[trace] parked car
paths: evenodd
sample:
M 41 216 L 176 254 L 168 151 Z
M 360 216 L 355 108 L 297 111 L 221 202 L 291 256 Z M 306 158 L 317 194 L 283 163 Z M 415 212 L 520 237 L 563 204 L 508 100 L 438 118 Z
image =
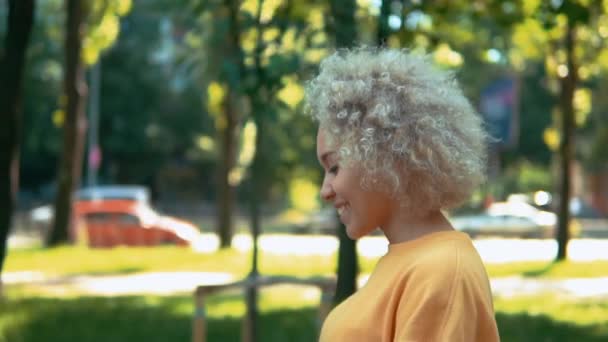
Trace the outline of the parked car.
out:
M 333 207 L 331 208 L 327 207 L 304 215 L 296 220 L 292 220 L 290 225 L 293 232 L 297 234 L 334 234 L 337 228 L 339 223 L 336 211 Z
M 473 215 L 457 216 L 450 218 L 450 220 L 455 229 L 465 232 L 474 237 L 484 235 L 493 235 L 505 237 L 538 238 L 552 238 L 555 234 L 555 227 L 557 220 L 555 213 L 540 210 L 524 202 L 514 201 L 497 202 L 490 205 L 484 213 Z
M 491 215 L 483 212 L 484 214 L 459 216 L 450 218 L 450 220 L 455 229 L 468 233 L 471 237 L 486 236 L 516 237 L 525 238 L 548 238 L 553 237 L 554 231 L 553 226 L 541 226 L 528 217 L 521 217 L 510 215 Z
M 72 209 L 73 223 L 70 229 L 70 237 L 75 241 L 86 244 L 91 247 L 138 246 L 170 245 L 193 246 L 201 243 L 202 238 L 199 230 L 193 223 L 173 217 L 160 215 L 150 206 L 148 189 L 141 186 L 129 186 L 118 185 L 114 186 L 100 186 L 85 188 L 75 192 Z M 40 208 L 33 210 L 32 215 L 50 221 L 52 220 L 52 211 Z
M 75 192 L 75 199 L 81 201 L 87 200 L 91 201 L 96 200 L 128 200 L 145 203 L 149 203 L 150 196 L 147 188 L 143 186 L 133 185 L 108 185 L 104 186 L 95 186 L 83 188 Z
M 299 234 L 311 234 L 332 235 L 336 235 L 338 227 L 340 227 L 341 223 L 335 208 L 331 207 L 325 207 L 309 214 L 304 217 L 304 219 L 292 224 L 292 232 Z M 374 235 L 381 235 L 384 233 L 379 229 L 375 229 L 369 234 Z
M 81 200 L 75 202 L 74 207 L 75 224 L 72 232 L 74 241 L 84 241 L 91 247 L 112 247 L 121 245 L 130 246 L 149 246 L 170 244 L 188 246 L 197 244 L 201 238 L 198 228 L 191 223 L 171 217 L 159 215 L 146 203 L 129 200 L 117 200 L 112 199 L 95 201 Z

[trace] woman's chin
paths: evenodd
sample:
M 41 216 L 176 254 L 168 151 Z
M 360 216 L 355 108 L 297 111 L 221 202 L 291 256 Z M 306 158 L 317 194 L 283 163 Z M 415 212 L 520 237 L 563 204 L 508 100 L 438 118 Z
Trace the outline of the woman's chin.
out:
M 353 240 L 356 240 L 366 235 L 364 231 L 361 229 L 359 229 L 350 225 L 346 225 L 346 233 L 349 238 Z

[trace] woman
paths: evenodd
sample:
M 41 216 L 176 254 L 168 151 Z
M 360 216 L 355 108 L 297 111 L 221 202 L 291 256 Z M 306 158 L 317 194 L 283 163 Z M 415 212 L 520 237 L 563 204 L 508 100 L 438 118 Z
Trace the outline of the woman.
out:
M 425 58 L 399 50 L 360 48 L 338 52 L 321 62 L 320 74 L 307 85 L 307 104 L 310 115 L 319 122 L 317 145 L 318 158 L 325 171 L 321 196 L 336 208 L 350 238 L 357 239 L 377 228 L 381 229 L 389 241 L 388 253 L 380 259 L 365 286 L 334 309 L 324 323 L 320 338 L 322 342 L 347 341 L 499 341 L 488 277 L 481 260 L 468 236 L 453 229 L 442 211 L 460 205 L 484 179 L 486 137 L 480 119 L 462 93 L 451 74 L 433 67 Z

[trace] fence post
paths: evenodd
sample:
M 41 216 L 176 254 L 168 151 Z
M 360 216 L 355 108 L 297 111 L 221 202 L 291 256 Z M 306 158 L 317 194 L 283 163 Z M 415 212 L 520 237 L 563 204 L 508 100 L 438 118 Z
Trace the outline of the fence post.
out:
M 331 310 L 332 310 L 333 292 L 332 286 L 328 285 L 320 285 L 321 293 L 321 302 L 319 306 L 318 319 L 319 329 L 320 329 L 325 319 Z
M 256 342 L 255 329 L 255 323 L 252 319 L 251 311 L 253 308 L 251 307 L 252 301 L 255 302 L 255 295 L 256 285 L 255 280 L 248 279 L 244 285 L 244 289 L 246 308 L 246 312 L 244 316 L 242 321 L 241 334 L 241 342 Z
M 193 321 L 193 329 L 192 342 L 206 342 L 206 324 L 205 301 L 205 293 L 204 288 L 199 287 L 194 291 L 195 307 Z

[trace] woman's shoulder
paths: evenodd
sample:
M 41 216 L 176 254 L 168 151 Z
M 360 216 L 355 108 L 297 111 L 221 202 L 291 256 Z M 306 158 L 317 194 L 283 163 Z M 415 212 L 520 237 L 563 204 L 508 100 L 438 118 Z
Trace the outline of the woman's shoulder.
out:
M 397 267 L 403 274 L 404 279 L 427 282 L 433 282 L 444 285 L 459 279 L 466 280 L 477 280 L 487 278 L 483 264 L 480 257 L 471 240 L 466 234 L 454 231 L 449 233 L 444 234 L 430 238 L 415 246 L 412 246 L 411 250 L 401 258 L 394 258 Z

